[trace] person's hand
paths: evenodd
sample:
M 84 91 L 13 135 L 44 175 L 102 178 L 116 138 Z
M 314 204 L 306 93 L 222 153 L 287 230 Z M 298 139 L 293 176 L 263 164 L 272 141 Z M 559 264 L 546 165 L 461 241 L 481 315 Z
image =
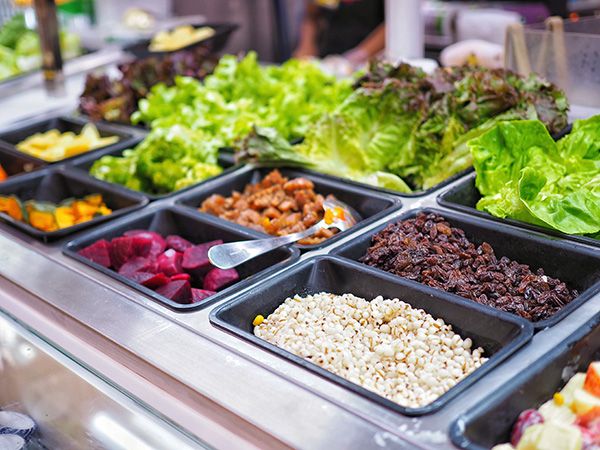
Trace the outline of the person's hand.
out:
M 301 45 L 295 49 L 291 56 L 297 59 L 309 59 L 318 57 L 318 50 L 315 46 L 305 45 Z
M 365 62 L 366 62 L 370 55 L 366 51 L 358 47 L 356 47 L 348 51 L 341 55 L 354 67 L 359 67 Z

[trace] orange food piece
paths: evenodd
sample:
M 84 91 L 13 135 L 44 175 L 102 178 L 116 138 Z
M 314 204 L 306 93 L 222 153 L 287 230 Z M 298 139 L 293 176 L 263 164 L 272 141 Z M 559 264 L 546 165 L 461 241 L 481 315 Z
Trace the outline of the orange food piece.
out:
M 45 231 L 49 232 L 54 231 L 58 229 L 53 213 L 49 212 L 42 211 L 36 210 L 31 210 L 29 213 L 29 221 L 31 225 L 35 228 Z
M 6 211 L 10 217 L 20 221 L 23 220 L 23 211 L 22 206 L 19 200 L 15 196 L 10 196 L 8 199 L 7 207 Z
M 0 166 L 0 182 L 4 181 L 4 180 L 9 177 L 1 165 Z
M 595 396 L 600 397 L 600 362 L 592 362 L 589 366 L 587 371 L 586 376 L 584 383 L 583 389 L 589 393 Z

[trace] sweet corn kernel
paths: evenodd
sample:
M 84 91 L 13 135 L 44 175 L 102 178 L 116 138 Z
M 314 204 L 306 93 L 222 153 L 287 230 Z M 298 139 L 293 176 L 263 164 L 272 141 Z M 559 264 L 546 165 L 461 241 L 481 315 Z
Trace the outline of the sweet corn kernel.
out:
M 564 403 L 564 398 L 559 392 L 555 393 L 553 397 L 554 403 L 558 406 L 562 406 Z
M 265 318 L 261 315 L 257 315 L 253 321 L 253 325 L 256 326 L 257 326 L 263 323 L 264 319 Z

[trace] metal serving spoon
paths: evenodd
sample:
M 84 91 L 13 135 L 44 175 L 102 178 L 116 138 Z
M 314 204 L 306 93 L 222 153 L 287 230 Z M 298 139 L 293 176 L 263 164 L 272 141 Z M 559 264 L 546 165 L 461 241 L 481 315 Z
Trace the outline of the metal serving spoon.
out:
M 227 269 L 235 267 L 247 261 L 267 252 L 287 244 L 297 241 L 315 234 L 318 230 L 326 228 L 337 228 L 341 231 L 344 231 L 356 224 L 358 214 L 351 212 L 352 208 L 340 201 L 328 198 L 323 202 L 323 207 L 325 211 L 325 217 L 320 221 L 311 227 L 303 231 L 279 237 L 242 241 L 217 245 L 210 248 L 208 252 L 208 257 L 211 263 L 218 268 L 223 269 Z

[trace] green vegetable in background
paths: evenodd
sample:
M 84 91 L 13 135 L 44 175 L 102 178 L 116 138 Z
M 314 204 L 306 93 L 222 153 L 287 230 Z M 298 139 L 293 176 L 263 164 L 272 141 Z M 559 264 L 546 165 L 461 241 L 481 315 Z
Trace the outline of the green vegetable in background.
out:
M 162 83 L 155 85 L 146 99 L 139 101 L 139 110 L 131 116 L 132 123 L 147 122 L 152 123 L 152 131 L 127 158 L 105 157 L 95 164 L 90 173 L 94 176 L 150 193 L 164 193 L 183 188 L 219 173 L 222 169 L 216 165 L 219 148 L 229 146 L 249 133 L 255 125 L 273 127 L 287 140 L 304 136 L 321 115 L 336 108 L 351 91 L 350 83 L 325 74 L 315 65 L 304 61 L 291 60 L 280 66 L 263 67 L 258 64 L 256 53 L 251 52 L 240 61 L 233 55 L 223 55 L 212 75 L 205 76 L 204 83 L 190 77 L 175 77 L 175 86 L 169 87 Z
M 540 118 L 553 133 L 566 125 L 567 103 L 563 93 L 554 86 L 534 75 L 524 78 L 508 71 L 466 67 L 440 69 L 431 75 L 425 75 L 422 71 L 407 64 L 394 65 L 381 61 L 372 64 L 369 72 L 356 81 L 354 92 L 331 114 L 322 118 L 309 129 L 302 144 L 294 147 L 302 161 L 295 164 L 331 174 L 403 192 L 411 192 L 411 187 L 421 190 L 427 189 L 472 165 L 472 158 L 467 145 L 468 141 L 486 132 L 500 121 Z M 268 145 L 261 149 L 254 138 L 251 148 L 238 149 L 236 156 L 238 161 L 291 162 L 288 148 Z M 273 148 L 279 148 L 283 151 L 279 155 Z
M 600 232 L 600 115 L 586 120 L 575 121 L 571 132 L 556 143 L 540 121 L 502 122 L 485 134 L 469 143 L 477 176 L 476 185 L 482 196 L 476 207 L 498 217 L 507 217 L 555 229 L 568 234 L 594 235 Z
M 17 14 L 7 21 L 3 25 L 0 29 L 0 45 L 6 47 L 13 49 L 16 47 L 18 41 L 22 34 L 28 31 L 25 22 L 24 16 L 21 12 L 21 14 Z
M 164 194 L 199 182 L 211 176 L 219 174 L 223 169 L 217 165 L 218 149 L 223 144 L 215 138 L 207 135 L 201 131 L 192 130 L 180 125 L 167 128 L 155 128 L 135 149 L 124 151 L 122 157 L 105 156 L 94 163 L 90 170 L 91 175 L 100 179 L 120 184 L 133 189 L 155 194 Z

